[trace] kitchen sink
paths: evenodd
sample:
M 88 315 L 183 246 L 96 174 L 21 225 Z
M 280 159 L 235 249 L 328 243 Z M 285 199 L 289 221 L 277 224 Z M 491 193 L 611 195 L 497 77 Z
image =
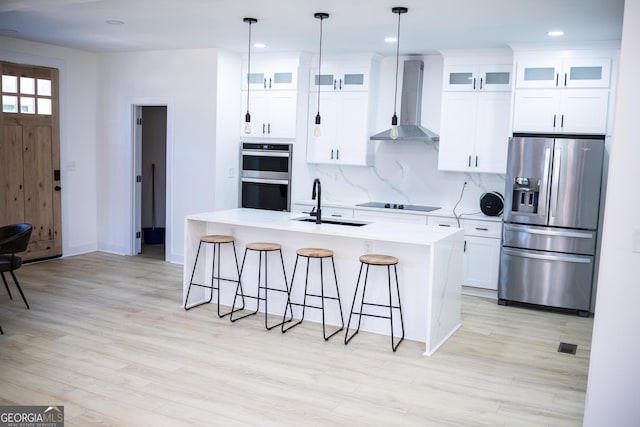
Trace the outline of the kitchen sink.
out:
M 368 222 L 363 222 L 344 219 L 322 219 L 321 224 L 325 224 L 341 225 L 359 227 L 369 224 Z M 297 221 L 304 222 L 311 222 L 316 223 L 316 217 L 303 217 L 299 218 L 295 218 L 291 220 Z

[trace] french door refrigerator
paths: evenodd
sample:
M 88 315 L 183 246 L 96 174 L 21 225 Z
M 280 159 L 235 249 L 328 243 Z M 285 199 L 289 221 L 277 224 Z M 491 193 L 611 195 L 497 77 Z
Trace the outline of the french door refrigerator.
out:
M 569 137 L 522 135 L 515 134 L 509 141 L 505 196 L 505 207 L 498 293 L 499 303 L 503 305 L 512 301 L 575 310 L 581 315 L 589 315 L 594 269 L 604 147 L 604 138 L 597 136 L 573 136 Z

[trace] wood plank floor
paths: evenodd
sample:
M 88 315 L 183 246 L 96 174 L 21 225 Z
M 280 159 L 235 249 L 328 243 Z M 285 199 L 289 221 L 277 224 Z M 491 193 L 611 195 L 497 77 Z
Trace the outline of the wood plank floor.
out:
M 0 323 L 6 333 L 0 337 L 0 405 L 64 405 L 66 426 L 300 426 L 548 426 L 582 425 L 593 319 L 497 305 L 493 300 L 463 296 L 463 327 L 432 357 L 422 356 L 423 344 L 405 340 L 396 353 L 391 352 L 388 337 L 361 333 L 345 347 L 342 334 L 325 343 L 319 324 L 305 323 L 286 334 L 264 330 L 262 317 L 248 318 L 232 324 L 215 316 L 216 305 L 207 305 L 186 312 L 180 307 L 182 267 L 146 257 L 125 257 L 99 252 L 23 266 L 17 273 L 33 309 L 27 311 L 16 292 L 12 301 L 0 286 Z M 579 345 L 576 356 L 556 352 L 561 341 Z

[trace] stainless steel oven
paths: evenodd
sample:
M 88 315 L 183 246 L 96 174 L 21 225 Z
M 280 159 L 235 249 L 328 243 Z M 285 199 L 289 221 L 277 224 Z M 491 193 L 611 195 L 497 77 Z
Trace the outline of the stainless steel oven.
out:
M 241 148 L 240 205 L 245 208 L 251 208 L 282 211 L 290 211 L 292 144 L 286 144 L 243 142 Z

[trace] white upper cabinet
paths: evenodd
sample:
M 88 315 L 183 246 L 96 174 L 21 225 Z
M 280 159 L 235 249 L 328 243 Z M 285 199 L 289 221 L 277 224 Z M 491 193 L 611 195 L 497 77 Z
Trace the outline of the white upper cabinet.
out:
M 504 173 L 506 169 L 506 159 L 508 139 L 510 135 L 512 71 L 513 67 L 511 53 L 503 50 L 491 51 L 443 51 L 444 59 L 443 91 L 442 98 L 440 135 L 438 161 L 438 170 L 490 173 Z
M 366 55 L 359 58 L 351 58 L 323 60 L 319 77 L 317 63 L 311 65 L 310 76 L 307 151 L 307 163 L 366 166 L 373 164 L 373 145 L 368 139 L 373 132 L 374 96 L 369 90 L 377 74 L 378 61 L 374 56 Z M 318 112 L 318 87 L 320 91 L 320 113 L 321 117 L 320 136 L 315 136 L 315 117 Z
M 516 48 L 516 77 L 513 110 L 513 132 L 530 132 L 580 134 L 606 134 L 609 120 L 611 76 L 616 54 L 616 49 L 544 50 L 528 50 L 520 52 Z
M 317 60 L 311 65 L 310 86 L 310 91 L 317 91 L 319 84 L 321 92 L 344 91 L 367 91 L 370 89 L 371 65 L 366 62 L 357 61 L 323 60 L 321 65 L 320 76 L 318 73 L 318 65 Z
M 443 91 L 510 91 L 512 86 L 512 66 L 509 62 L 508 64 L 477 65 L 452 65 L 446 66 L 444 72 L 445 78 L 443 84 Z
M 517 88 L 606 88 L 610 86 L 612 58 L 597 58 L 575 58 L 550 60 L 546 59 L 518 61 L 516 70 Z
M 252 55 L 251 60 L 251 70 L 248 74 L 248 66 L 247 57 L 243 63 L 242 82 L 242 89 L 259 90 L 297 90 L 299 59 L 296 57 L 271 55 L 267 56 L 261 55 Z

